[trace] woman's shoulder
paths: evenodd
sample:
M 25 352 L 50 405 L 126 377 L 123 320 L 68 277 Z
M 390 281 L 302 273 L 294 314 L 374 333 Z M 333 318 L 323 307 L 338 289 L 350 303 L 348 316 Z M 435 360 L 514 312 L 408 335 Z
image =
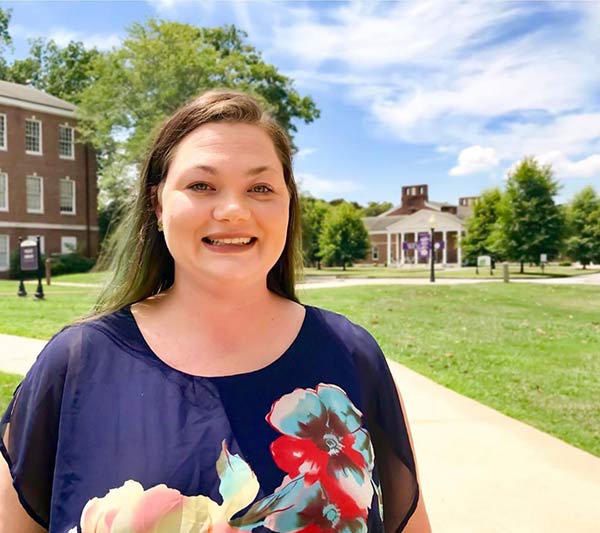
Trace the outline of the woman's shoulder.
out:
M 383 356 L 380 346 L 370 332 L 362 326 L 354 322 L 343 315 L 333 311 L 315 307 L 310 307 L 311 311 L 315 314 L 322 326 L 344 346 L 354 357 L 369 360 L 373 363 L 382 358 Z
M 90 350 L 98 350 L 107 344 L 115 344 L 115 337 L 128 337 L 127 331 L 130 326 L 127 319 L 127 312 L 124 308 L 120 310 L 103 316 L 83 320 L 66 326 L 53 336 L 39 354 L 33 368 L 52 374 L 59 374 L 65 371 L 68 366 L 80 362 Z

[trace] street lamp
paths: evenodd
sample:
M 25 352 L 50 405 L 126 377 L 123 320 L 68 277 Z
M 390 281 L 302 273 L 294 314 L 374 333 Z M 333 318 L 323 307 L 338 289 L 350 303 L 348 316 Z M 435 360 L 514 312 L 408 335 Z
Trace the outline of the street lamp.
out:
M 435 276 L 434 255 L 435 251 L 434 244 L 434 233 L 436 222 L 435 216 L 432 214 L 429 220 L 430 234 L 430 282 L 435 282 Z

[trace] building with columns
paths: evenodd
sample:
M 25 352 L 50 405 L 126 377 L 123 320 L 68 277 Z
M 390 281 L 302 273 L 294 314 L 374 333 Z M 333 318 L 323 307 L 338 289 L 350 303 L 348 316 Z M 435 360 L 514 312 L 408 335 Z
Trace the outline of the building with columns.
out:
M 465 231 L 465 220 L 470 216 L 477 197 L 459 197 L 458 205 L 429 201 L 428 184 L 403 186 L 401 203 L 375 217 L 364 217 L 364 222 L 368 230 L 371 241 L 371 253 L 362 263 L 396 266 L 425 265 L 429 264 L 429 254 L 419 254 L 417 245 L 421 233 L 431 234 L 430 221 L 433 214 L 435 221 L 434 242 L 435 250 L 435 262 L 442 265 L 462 265 L 461 241 Z

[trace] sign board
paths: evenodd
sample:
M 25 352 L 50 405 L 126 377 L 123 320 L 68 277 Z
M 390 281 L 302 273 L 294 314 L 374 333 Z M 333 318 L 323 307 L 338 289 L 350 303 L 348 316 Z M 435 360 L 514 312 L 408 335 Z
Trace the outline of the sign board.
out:
M 421 257 L 425 257 L 429 256 L 430 242 L 430 234 L 425 232 L 418 233 L 418 252 Z
M 20 269 L 23 271 L 34 271 L 39 269 L 38 249 L 37 242 L 30 240 L 26 240 L 21 243 L 20 248 Z
M 543 263 L 547 263 L 547 254 L 543 253 L 541 254 L 540 255 L 540 262 Z
M 477 261 L 477 266 L 480 267 L 489 267 L 491 264 L 491 260 L 490 256 L 478 256 Z

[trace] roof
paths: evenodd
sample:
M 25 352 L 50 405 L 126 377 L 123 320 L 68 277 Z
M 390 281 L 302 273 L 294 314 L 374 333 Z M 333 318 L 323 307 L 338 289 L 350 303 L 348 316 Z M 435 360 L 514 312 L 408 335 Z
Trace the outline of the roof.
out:
M 50 109 L 46 110 L 51 113 L 53 109 L 61 114 L 69 113 L 74 115 L 77 108 L 74 104 L 61 99 L 29 86 L 14 83 L 0 80 L 0 96 L 21 103 L 23 108 L 28 106 L 22 104 L 36 104 Z
M 363 221 L 368 231 L 384 231 L 387 227 L 410 215 L 391 215 L 393 216 L 380 217 L 382 216 L 368 217 L 364 217 Z
M 448 207 L 446 206 L 456 207 L 454 206 L 456 205 L 445 202 L 426 201 L 425 204 L 427 206 L 437 210 L 441 210 L 442 207 Z

